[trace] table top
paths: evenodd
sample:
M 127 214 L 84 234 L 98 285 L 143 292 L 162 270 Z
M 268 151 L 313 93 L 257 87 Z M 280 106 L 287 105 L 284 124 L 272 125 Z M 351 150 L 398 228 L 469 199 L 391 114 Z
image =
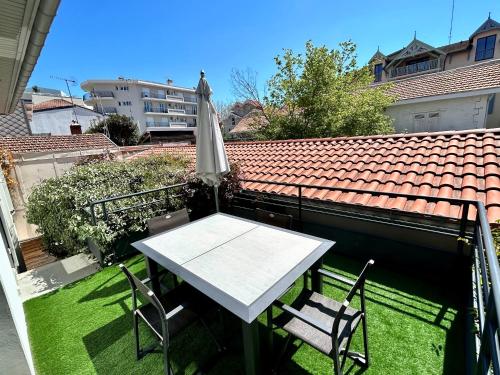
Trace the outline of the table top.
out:
M 137 250 L 180 277 L 193 286 L 245 321 L 250 323 L 261 313 L 295 281 L 333 246 L 335 242 L 225 214 L 218 213 L 132 244 Z

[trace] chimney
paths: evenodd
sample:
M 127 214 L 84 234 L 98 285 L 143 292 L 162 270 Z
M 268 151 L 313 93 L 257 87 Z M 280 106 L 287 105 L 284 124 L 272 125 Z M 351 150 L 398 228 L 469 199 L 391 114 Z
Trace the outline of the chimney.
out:
M 75 135 L 82 134 L 82 130 L 81 125 L 77 123 L 74 119 L 70 125 L 70 129 L 71 135 Z
M 167 78 L 167 85 L 172 85 L 173 84 L 173 80 L 169 78 L 168 80 Z

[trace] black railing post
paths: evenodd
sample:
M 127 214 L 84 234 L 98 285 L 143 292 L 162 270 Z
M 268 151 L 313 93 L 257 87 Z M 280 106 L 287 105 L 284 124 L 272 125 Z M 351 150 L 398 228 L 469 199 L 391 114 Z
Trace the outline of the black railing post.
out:
M 298 188 L 298 212 L 300 229 L 302 230 L 303 229 L 302 216 L 302 186 L 299 185 Z
M 103 213 L 103 217 L 106 222 L 108 218 L 108 216 L 105 204 L 107 202 L 102 202 L 101 204 Z
M 461 219 L 460 224 L 459 235 L 457 247 L 457 253 L 461 255 L 463 255 L 464 245 L 466 239 L 465 238 L 468 217 L 469 207 L 469 203 L 465 202 L 463 206 L 463 210 Z
M 95 204 L 93 203 L 90 204 L 90 209 L 91 215 L 92 225 L 96 225 L 95 207 Z

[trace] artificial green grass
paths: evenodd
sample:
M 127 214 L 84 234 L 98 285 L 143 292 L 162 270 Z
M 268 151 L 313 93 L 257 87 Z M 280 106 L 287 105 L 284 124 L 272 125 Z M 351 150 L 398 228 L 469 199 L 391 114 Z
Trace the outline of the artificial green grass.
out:
M 38 375 L 99 374 L 163 374 L 162 356 L 159 352 L 150 354 L 136 362 L 132 329 L 130 290 L 127 282 L 118 267 L 109 267 L 89 277 L 50 294 L 26 301 L 25 310 L 35 364 Z M 458 302 L 458 292 L 452 281 L 445 285 L 385 269 L 377 264 L 368 276 L 367 291 L 367 312 L 371 366 L 365 371 L 348 360 L 345 370 L 350 374 L 463 374 L 464 320 Z M 195 324 L 172 341 L 172 360 L 176 373 L 194 373 L 201 364 L 215 357 L 216 352 L 203 327 Z M 284 359 L 279 373 L 294 374 L 332 374 L 332 360 L 295 339 Z M 233 318 L 226 328 L 230 350 L 210 367 L 209 374 L 233 374 L 242 372 L 242 353 L 239 322 Z M 326 259 L 325 267 L 352 278 L 360 272 L 363 263 L 335 255 Z M 324 293 L 338 300 L 343 300 L 347 290 L 341 283 L 324 283 Z M 126 262 L 132 271 L 145 278 L 144 263 L 138 255 Z M 362 348 L 361 335 L 358 331 L 352 345 L 356 351 Z M 301 285 L 297 286 L 285 299 L 292 300 Z M 214 318 L 213 328 L 221 335 L 220 326 Z M 144 341 L 152 340 L 143 326 Z M 265 324 L 265 314 L 258 319 Z M 279 335 L 274 341 L 280 344 Z

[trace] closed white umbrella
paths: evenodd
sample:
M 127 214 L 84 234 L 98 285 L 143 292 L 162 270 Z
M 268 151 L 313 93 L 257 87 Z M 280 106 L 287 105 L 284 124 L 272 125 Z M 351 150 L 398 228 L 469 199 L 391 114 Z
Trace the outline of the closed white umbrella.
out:
M 201 75 L 197 89 L 196 89 L 198 108 L 197 136 L 196 141 L 196 173 L 203 182 L 210 186 L 214 186 L 215 194 L 216 210 L 219 211 L 218 190 L 222 177 L 230 171 L 230 167 L 225 150 L 222 136 L 218 121 L 217 113 L 210 97 L 212 92 L 206 79 L 204 71 L 201 71 Z

